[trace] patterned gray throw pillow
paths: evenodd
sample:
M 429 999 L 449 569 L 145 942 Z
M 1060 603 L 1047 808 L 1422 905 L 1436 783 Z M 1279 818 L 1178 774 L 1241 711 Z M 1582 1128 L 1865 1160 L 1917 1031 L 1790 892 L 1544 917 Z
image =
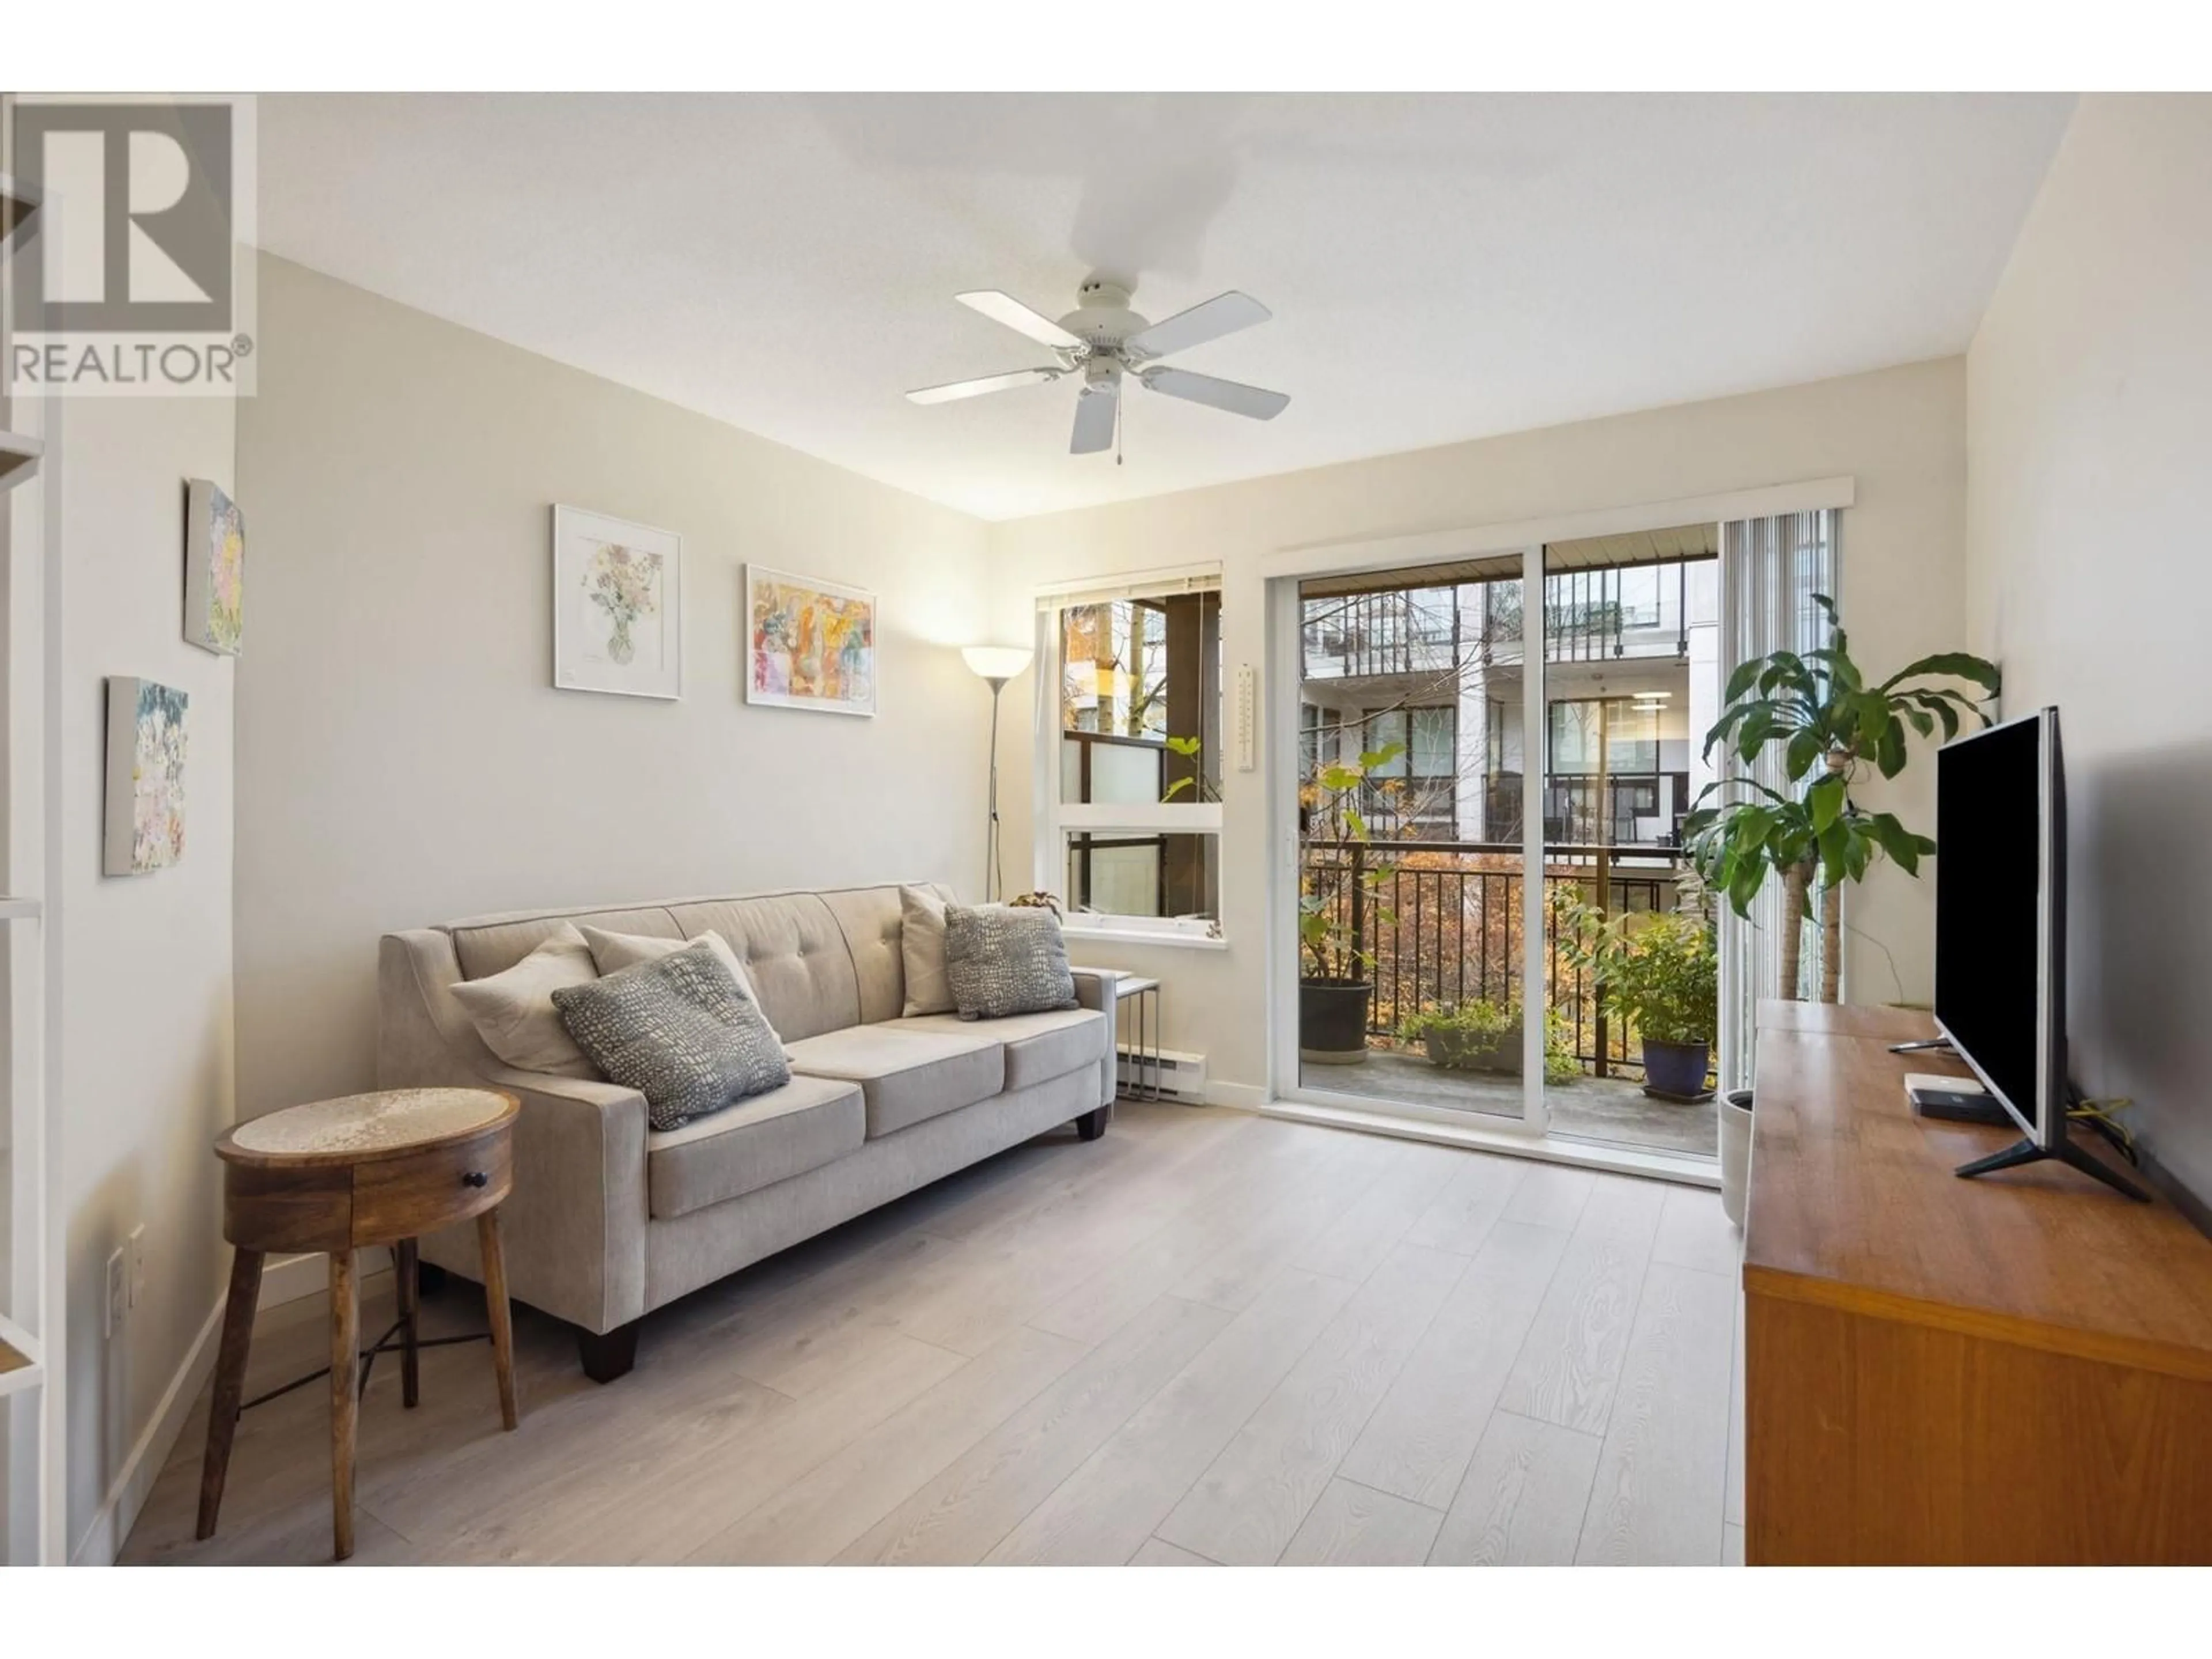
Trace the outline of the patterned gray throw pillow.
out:
M 994 1018 L 1024 1013 L 1073 1008 L 1079 1006 L 1058 917 L 1049 908 L 993 905 L 972 908 L 946 907 L 945 946 L 946 975 L 958 1015 L 963 1019 Z
M 572 1038 L 607 1078 L 644 1094 L 653 1129 L 664 1132 L 789 1082 L 790 1072 L 779 1038 L 763 1012 L 704 939 L 684 949 L 586 983 L 554 991 L 552 999 Z

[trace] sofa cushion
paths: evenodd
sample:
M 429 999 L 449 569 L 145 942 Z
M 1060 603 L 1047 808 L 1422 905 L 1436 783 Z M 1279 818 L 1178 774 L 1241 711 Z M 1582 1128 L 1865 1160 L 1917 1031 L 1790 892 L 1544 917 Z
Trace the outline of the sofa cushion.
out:
M 609 1079 L 644 1094 L 652 1127 L 665 1131 L 787 1084 L 791 1074 L 781 1043 L 761 1009 L 704 940 L 667 956 L 584 984 L 556 990 L 552 999 L 575 1042 Z
M 562 929 L 592 925 L 608 931 L 641 935 L 679 936 L 680 932 L 665 907 L 645 906 L 606 909 L 577 909 L 548 913 L 513 913 L 472 918 L 447 924 L 464 976 L 473 981 L 506 970 Z
M 994 904 L 969 908 L 955 904 L 946 907 L 945 958 L 947 979 L 954 1004 L 963 1019 L 988 1018 L 1079 1006 L 1058 915 L 1050 908 Z
M 860 1012 L 859 1024 L 874 1023 L 900 1016 L 905 995 L 901 947 L 901 913 L 898 888 L 888 884 L 823 891 L 820 896 L 834 918 L 845 941 L 856 975 Z
M 902 964 L 904 984 L 902 1017 L 912 1018 L 953 1012 L 955 1006 L 945 969 L 945 899 L 930 890 L 918 887 L 900 888 Z
M 832 912 L 818 893 L 798 892 L 731 900 L 706 900 L 671 906 L 669 913 L 688 939 L 710 930 L 720 933 L 744 964 L 761 1007 L 787 1042 L 858 1024 L 861 1018 L 860 994 L 852 953 Z
M 646 1137 L 649 1212 L 654 1218 L 670 1218 L 735 1198 L 830 1163 L 862 1146 L 866 1132 L 862 1092 L 854 1083 L 796 1075 L 787 1085 L 673 1130 L 651 1133 Z
M 1079 1009 L 1009 1016 L 999 1019 L 968 1022 L 952 1014 L 927 1015 L 890 1022 L 888 1029 L 929 1033 L 991 1036 L 1006 1047 L 1006 1088 L 1010 1091 L 1025 1088 L 1105 1060 L 1108 1039 L 1105 1016 L 1093 1010 Z
M 787 1045 L 793 1069 L 804 1074 L 858 1083 L 864 1092 L 868 1138 L 880 1138 L 927 1119 L 973 1104 L 1000 1093 L 1005 1085 L 1004 1048 L 998 1040 L 982 1033 L 902 1030 L 888 1024 L 853 1027 L 807 1038 Z
M 705 942 L 731 973 L 742 990 L 757 1003 L 758 996 L 743 964 L 720 934 L 710 930 L 698 936 L 698 940 L 611 933 L 591 925 L 580 930 L 601 977 L 672 954 L 695 942 Z
M 585 938 L 574 926 L 562 922 L 532 950 L 503 970 L 482 978 L 456 981 L 451 988 L 487 1046 L 505 1063 L 520 1070 L 579 1078 L 594 1078 L 600 1074 L 568 1032 L 552 998 L 555 991 L 592 982 L 599 975 Z

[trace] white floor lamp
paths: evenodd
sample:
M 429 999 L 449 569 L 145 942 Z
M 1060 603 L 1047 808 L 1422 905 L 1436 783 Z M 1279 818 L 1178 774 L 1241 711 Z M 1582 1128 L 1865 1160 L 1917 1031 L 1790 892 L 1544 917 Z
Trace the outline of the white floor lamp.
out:
M 996 747 L 1000 696 L 1006 684 L 1029 667 L 1034 652 L 1025 647 L 970 646 L 963 647 L 962 654 L 969 668 L 990 686 L 993 698 L 990 739 L 988 802 L 987 828 L 985 902 L 989 902 L 1001 896 L 1003 886 L 1000 854 L 998 798 L 998 761 Z

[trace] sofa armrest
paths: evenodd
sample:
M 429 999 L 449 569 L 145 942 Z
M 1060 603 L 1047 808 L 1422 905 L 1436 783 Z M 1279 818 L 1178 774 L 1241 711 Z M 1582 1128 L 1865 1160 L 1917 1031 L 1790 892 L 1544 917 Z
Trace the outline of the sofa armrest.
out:
M 1118 1009 L 1117 982 L 1121 976 L 1116 970 L 1077 968 L 1072 969 L 1078 1001 L 1081 1006 L 1104 1014 L 1104 1053 L 1103 1056 L 1100 1105 L 1111 1107 L 1118 1094 L 1117 1055 Z
M 500 1088 L 522 1103 L 514 1133 L 514 1184 L 500 1212 L 510 1292 L 514 1297 L 597 1333 L 634 1321 L 643 1311 L 645 1243 L 647 1209 L 646 1106 L 639 1092 L 606 1081 L 523 1072 L 507 1066 L 483 1045 L 450 988 L 460 977 L 450 937 L 433 929 L 386 936 L 380 950 L 379 1085 L 386 1088 L 448 1085 Z M 422 1241 L 423 1258 L 471 1278 L 482 1277 L 473 1225 L 429 1235 Z
M 1112 1014 L 1116 1009 L 1116 985 L 1121 975 L 1118 970 L 1074 967 L 1072 970 L 1078 1001 L 1084 1007 Z
M 514 1133 L 514 1184 L 500 1213 L 511 1293 L 520 1300 L 595 1332 L 608 1331 L 641 1316 L 644 1310 L 645 1235 L 648 1217 L 646 1103 L 640 1091 L 601 1079 L 569 1079 L 500 1067 L 488 1073 L 485 1083 L 514 1094 L 522 1104 Z M 453 1265 L 463 1269 L 475 1253 L 471 1237 Z

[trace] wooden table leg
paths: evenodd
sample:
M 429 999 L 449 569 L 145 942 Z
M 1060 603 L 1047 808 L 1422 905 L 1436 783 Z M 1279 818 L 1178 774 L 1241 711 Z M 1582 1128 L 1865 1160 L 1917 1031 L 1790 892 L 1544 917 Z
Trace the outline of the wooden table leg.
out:
M 419 1400 L 419 1267 L 417 1240 L 408 1238 L 398 1241 L 395 1249 L 397 1293 L 403 1336 L 402 1361 L 403 1404 L 405 1408 L 416 1408 Z
M 217 1361 L 204 1458 L 196 1535 L 202 1541 L 214 1536 L 238 1419 L 264 1258 L 262 1250 L 237 1249 L 234 1255 Z
M 514 1370 L 512 1323 L 496 1207 L 481 1213 L 477 1219 L 489 1322 L 503 1426 L 510 1431 L 518 1426 L 519 1417 Z
M 357 1411 L 359 1291 L 354 1251 L 342 1248 L 330 1255 L 331 1449 L 334 1556 L 341 1561 L 354 1553 L 353 1511 Z

